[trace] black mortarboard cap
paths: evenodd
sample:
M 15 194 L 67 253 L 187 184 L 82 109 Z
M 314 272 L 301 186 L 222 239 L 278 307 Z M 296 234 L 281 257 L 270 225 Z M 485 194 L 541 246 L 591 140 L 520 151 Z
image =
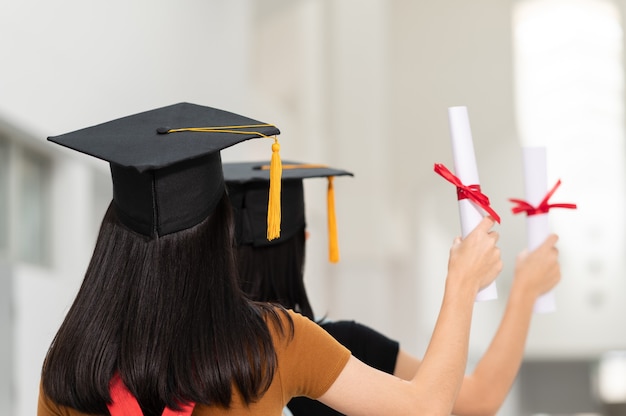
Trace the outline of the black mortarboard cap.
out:
M 281 237 L 271 241 L 266 240 L 264 226 L 267 217 L 268 183 L 270 179 L 268 162 L 247 162 L 223 163 L 224 177 L 228 192 L 236 214 L 236 232 L 238 245 L 265 246 L 279 243 L 290 238 L 306 225 L 303 180 L 309 178 L 328 178 L 328 214 L 329 236 L 329 257 L 332 262 L 338 261 L 338 250 L 336 224 L 334 208 L 334 198 L 333 177 L 338 176 L 354 176 L 350 172 L 321 165 L 284 161 L 282 165 L 281 206 Z
M 147 236 L 160 236 L 190 228 L 209 216 L 224 192 L 224 184 L 220 150 L 252 138 L 275 136 L 281 132 L 274 126 L 232 113 L 214 108 L 188 103 L 179 103 L 125 117 L 62 135 L 47 137 L 50 141 L 109 162 L 113 184 L 113 203 L 119 218 L 130 229 Z

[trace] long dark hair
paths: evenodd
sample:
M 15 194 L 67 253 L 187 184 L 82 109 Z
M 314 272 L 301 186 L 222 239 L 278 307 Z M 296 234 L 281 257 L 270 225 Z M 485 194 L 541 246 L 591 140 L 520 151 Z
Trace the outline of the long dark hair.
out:
M 305 228 L 303 227 L 292 237 L 279 243 L 265 246 L 239 245 L 237 252 L 237 259 L 239 270 L 239 280 L 241 288 L 252 300 L 277 303 L 302 314 L 314 321 L 314 315 L 308 298 L 303 279 L 305 254 Z
M 47 395 L 57 403 L 91 414 L 108 414 L 106 403 L 110 401 L 109 382 L 117 371 L 138 401 L 145 415 L 160 414 L 165 406 L 177 409 L 177 403 L 191 402 L 229 407 L 233 384 L 247 404 L 255 401 L 269 388 L 276 366 L 276 355 L 266 320 L 271 319 L 282 329 L 278 309 L 248 301 L 237 286 L 237 271 L 234 257 L 232 212 L 227 197 L 223 198 L 208 219 L 189 229 L 161 237 L 149 238 L 130 231 L 119 222 L 112 204 L 105 215 L 93 255 L 81 287 L 49 350 L 43 366 L 43 387 Z

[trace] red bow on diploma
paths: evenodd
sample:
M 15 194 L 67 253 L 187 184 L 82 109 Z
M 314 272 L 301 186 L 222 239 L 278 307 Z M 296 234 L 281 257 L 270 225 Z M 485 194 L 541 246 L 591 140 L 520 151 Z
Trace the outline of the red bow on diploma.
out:
M 442 164 L 436 164 L 434 166 L 434 171 L 451 183 L 457 187 L 457 194 L 458 200 L 469 199 L 478 205 L 488 213 L 489 213 L 496 222 L 500 223 L 500 217 L 490 206 L 489 198 L 481 192 L 480 185 L 464 185 L 459 178 L 453 174 Z
M 532 205 L 525 201 L 520 199 L 510 199 L 508 200 L 518 205 L 512 208 L 513 214 L 517 214 L 522 212 L 526 212 L 528 216 L 546 213 L 552 208 L 558 208 L 575 209 L 577 208 L 576 204 L 567 203 L 563 203 L 549 204 L 548 201 L 554 193 L 561 183 L 560 178 L 552 189 L 548 192 L 544 198 L 537 207 L 532 206 Z

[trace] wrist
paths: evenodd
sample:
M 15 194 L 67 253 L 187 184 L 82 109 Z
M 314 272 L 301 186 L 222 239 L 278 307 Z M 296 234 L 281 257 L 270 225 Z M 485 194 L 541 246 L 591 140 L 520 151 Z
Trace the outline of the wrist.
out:
M 472 291 L 478 293 L 482 287 L 481 286 L 484 279 L 483 273 L 479 272 L 476 268 L 466 267 L 450 267 L 448 271 L 446 283 L 450 288 L 454 287 L 462 291 Z
M 528 287 L 528 285 L 524 285 L 514 281 L 509 295 L 509 303 L 515 305 L 519 307 L 528 306 L 532 306 L 535 302 L 539 295 L 539 294 L 532 290 L 532 287 Z
M 456 299 L 464 299 L 469 300 L 473 303 L 480 288 L 477 282 L 460 273 L 456 274 L 451 272 L 446 279 L 445 288 L 445 294 Z

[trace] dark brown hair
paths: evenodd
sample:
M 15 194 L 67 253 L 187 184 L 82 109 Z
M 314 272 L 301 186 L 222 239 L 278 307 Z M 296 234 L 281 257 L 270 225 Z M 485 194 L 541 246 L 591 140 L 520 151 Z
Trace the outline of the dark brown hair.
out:
M 280 243 L 257 247 L 250 245 L 239 245 L 237 252 L 237 259 L 239 270 L 239 283 L 244 292 L 254 301 L 273 302 L 300 313 L 314 321 L 314 315 L 305 289 L 303 272 L 305 257 L 305 230 L 303 226 L 294 236 Z
M 281 331 L 279 309 L 247 300 L 237 285 L 237 270 L 234 259 L 232 213 L 227 197 L 223 197 L 210 217 L 192 228 L 162 237 L 150 238 L 137 234 L 120 224 L 112 204 L 105 215 L 92 258 L 79 291 L 46 356 L 42 373 L 44 391 L 54 402 L 91 414 L 108 414 L 106 403 L 110 401 L 109 382 L 117 371 L 130 391 L 137 399 L 145 415 L 160 414 L 165 406 L 176 408 L 178 402 L 191 402 L 229 407 L 233 384 L 247 404 L 256 400 L 269 388 L 276 366 L 276 355 L 266 319 L 270 319 L 278 325 Z

